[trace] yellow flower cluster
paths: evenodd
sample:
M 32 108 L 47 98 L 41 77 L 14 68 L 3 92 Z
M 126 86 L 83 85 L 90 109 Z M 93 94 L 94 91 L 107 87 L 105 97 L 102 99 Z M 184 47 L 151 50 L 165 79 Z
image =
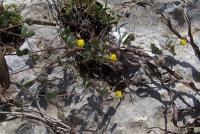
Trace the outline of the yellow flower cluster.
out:
M 76 42 L 76 43 L 79 48 L 83 48 L 85 44 L 84 40 L 82 39 L 78 39 Z
M 113 52 L 110 56 L 110 60 L 114 62 L 116 62 L 118 59 L 116 54 L 114 53 Z
M 83 39 L 78 39 L 76 40 L 76 44 L 79 48 L 83 48 L 85 45 L 85 43 Z M 115 53 L 111 53 L 108 57 L 108 60 L 109 58 L 112 62 L 116 62 L 118 59 L 117 55 Z
M 115 93 L 115 98 L 119 99 L 123 98 L 123 94 L 122 91 L 118 90 L 116 90 Z
M 180 44 L 183 46 L 187 45 L 187 40 L 185 39 L 181 39 Z

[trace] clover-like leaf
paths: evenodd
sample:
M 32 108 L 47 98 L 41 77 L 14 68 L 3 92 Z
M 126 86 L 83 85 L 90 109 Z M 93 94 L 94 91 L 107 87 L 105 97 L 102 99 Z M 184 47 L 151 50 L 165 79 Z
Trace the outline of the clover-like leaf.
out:
M 21 30 L 21 36 L 25 38 L 28 38 L 34 36 L 36 34 L 32 31 L 28 30 L 29 29 L 25 26 L 23 26 Z
M 161 55 L 162 54 L 162 50 L 161 50 L 153 43 L 151 43 L 151 47 L 152 53 Z
M 19 50 L 16 50 L 16 52 L 17 56 L 21 56 L 26 55 L 29 53 L 29 50 L 26 48 L 22 50 L 17 49 Z

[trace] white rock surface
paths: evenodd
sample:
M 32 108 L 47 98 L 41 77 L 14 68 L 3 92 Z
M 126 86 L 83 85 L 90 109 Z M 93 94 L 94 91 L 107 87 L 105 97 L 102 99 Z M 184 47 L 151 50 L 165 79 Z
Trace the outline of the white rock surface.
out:
M 164 114 L 166 104 L 169 106 L 169 98 L 166 91 L 155 88 L 155 90 L 142 88 L 140 89 L 136 89 L 136 92 L 131 95 L 133 99 L 133 104 L 128 95 L 126 97 L 119 106 L 115 112 L 114 108 L 118 105 L 118 99 L 112 102 L 110 107 L 106 106 L 100 109 L 101 98 L 96 97 L 91 94 L 83 93 L 82 79 L 79 78 L 76 73 L 69 69 L 67 73 L 67 78 L 62 84 L 62 81 L 56 81 L 51 85 L 47 85 L 49 91 L 62 90 L 67 90 L 68 93 L 73 91 L 78 93 L 81 95 L 71 95 L 64 98 L 57 98 L 51 102 L 54 104 L 48 104 L 48 108 L 42 108 L 43 112 L 55 118 L 64 118 L 67 124 L 80 130 L 80 134 L 82 129 L 91 129 L 98 133 L 97 128 L 105 128 L 104 133 L 125 134 L 145 134 L 148 132 L 151 134 L 157 133 L 164 134 L 164 131 L 160 130 L 167 127 L 169 131 L 180 133 L 186 132 L 173 126 L 170 116 L 170 111 L 165 115 L 168 116 L 167 121 Z M 176 47 L 176 54 L 173 58 L 168 52 L 164 53 L 164 56 L 168 56 L 168 64 L 173 66 L 173 70 L 174 70 L 186 78 L 186 80 L 190 80 L 195 82 L 196 86 L 200 88 L 200 62 L 194 54 L 193 50 L 189 44 L 184 47 L 179 44 L 180 41 L 172 34 L 162 21 L 161 16 L 150 10 L 139 6 L 135 6 L 135 1 L 122 5 L 123 2 L 127 2 L 132 0 L 108 0 L 108 4 L 112 5 L 111 7 L 122 16 L 119 25 L 126 23 L 128 24 L 123 27 L 123 31 L 127 28 L 129 32 L 134 33 L 136 38 L 132 41 L 132 45 L 144 47 L 145 49 L 150 51 L 150 44 L 153 43 L 162 48 L 166 45 L 167 40 L 173 42 Z M 33 25 L 29 28 L 35 31 L 36 35 L 28 40 L 23 44 L 22 48 L 28 48 L 36 51 L 37 50 L 46 49 L 45 45 L 59 46 L 62 44 L 57 36 L 58 36 L 57 27 Z M 49 12 L 47 1 L 33 0 L 5 0 L 6 3 L 18 2 L 27 4 L 22 14 L 24 18 L 29 17 L 37 19 L 43 19 L 47 18 L 51 20 L 51 14 L 49 17 Z M 159 8 L 170 15 L 173 18 L 174 9 L 179 8 L 180 0 L 148 0 L 147 2 L 152 2 L 154 8 Z M 22 69 L 26 69 L 30 67 L 26 64 L 29 56 L 18 57 L 16 56 L 6 56 L 6 58 L 11 74 Z M 185 97 L 188 103 L 192 105 L 199 104 L 200 97 L 193 92 L 182 84 L 178 84 L 173 88 Z M 200 16 L 199 12 L 200 2 L 193 0 L 194 3 L 188 4 L 188 9 L 191 16 L 193 29 L 198 29 Z M 27 82 L 35 78 L 42 68 L 37 68 L 33 70 L 31 69 L 12 76 L 12 80 L 16 82 L 20 82 L 24 79 Z M 0 124 L 0 131 L 7 133 L 14 133 L 19 126 L 23 123 L 16 119 L 11 126 L 9 122 Z M 52 73 L 48 74 L 47 79 L 57 78 L 64 78 L 64 70 L 61 68 L 55 68 Z M 186 25 L 181 26 L 175 19 L 174 21 L 177 29 L 188 38 Z M 44 127 L 38 127 L 37 124 L 35 129 L 30 132 L 34 134 L 43 133 L 48 133 Z M 195 42 L 199 45 L 200 36 L 200 32 L 197 31 L 194 35 Z M 181 100 L 177 97 L 176 102 L 180 109 L 186 107 Z M 57 117 L 58 112 L 63 113 L 65 117 Z M 119 38 L 119 34 L 115 31 L 113 35 Z M 38 64 L 38 66 L 45 65 L 46 61 Z M 36 87 L 30 90 L 38 89 L 38 82 Z M 125 14 L 130 14 L 130 16 L 126 18 Z M 151 132 L 149 128 L 155 128 Z M 55 37 L 57 39 L 52 42 Z M 57 57 L 49 57 L 53 59 Z M 90 132 L 84 131 L 87 134 Z

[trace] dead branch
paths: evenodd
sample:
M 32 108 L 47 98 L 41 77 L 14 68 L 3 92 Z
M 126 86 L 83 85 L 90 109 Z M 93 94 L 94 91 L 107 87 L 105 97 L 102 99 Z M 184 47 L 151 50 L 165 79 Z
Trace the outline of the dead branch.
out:
M 22 112 L 6 112 L 0 111 L 0 114 L 5 114 L 9 115 L 16 116 L 19 118 L 26 118 L 35 120 L 40 121 L 48 126 L 52 129 L 55 131 L 53 132 L 58 132 L 59 128 L 63 128 L 59 130 L 62 130 L 60 131 L 69 132 L 71 129 L 72 128 L 68 126 L 60 121 L 56 120 L 57 119 L 48 118 L 48 117 L 44 115 L 43 117 L 38 116 L 34 114 Z
M 156 9 L 156 12 L 160 14 L 166 22 L 166 23 L 169 28 L 179 39 L 183 39 L 187 40 L 188 43 L 188 40 L 184 37 L 176 30 L 175 29 L 173 25 L 172 24 L 170 17 L 163 15 L 165 14 L 158 9 Z
M 163 17 L 167 24 L 167 25 L 169 28 L 174 34 L 175 35 L 180 39 L 184 39 L 189 43 L 190 43 L 195 53 L 195 54 L 200 61 L 200 51 L 199 47 L 195 44 L 192 33 L 191 27 L 191 23 L 190 19 L 189 19 L 187 14 L 184 12 L 184 15 L 188 25 L 188 35 L 190 39 L 191 40 L 189 40 L 184 37 L 176 30 L 175 29 L 172 24 L 171 19 L 170 21 L 170 17 L 166 17 L 160 10 L 156 9 L 157 13 L 158 13 Z
M 163 12 L 158 9 L 155 9 L 156 13 L 160 14 L 164 20 L 165 20 L 166 24 L 172 33 L 178 37 L 179 39 L 183 39 L 187 41 L 187 43 L 190 43 L 195 53 L 195 54 L 200 61 L 200 51 L 199 47 L 195 44 L 192 33 L 191 24 L 191 22 L 187 14 L 184 11 L 184 16 L 187 22 L 188 26 L 188 35 L 190 39 L 191 40 L 189 40 L 181 35 L 174 27 L 171 21 L 170 17 L 166 16 Z M 153 6 L 151 5 L 147 5 L 151 7 Z M 147 7 L 145 6 L 141 6 L 145 8 Z M 136 4 L 140 6 L 142 5 L 138 4 Z
M 38 25 L 43 25 L 54 26 L 58 25 L 56 23 L 50 22 L 40 20 L 30 19 L 32 18 L 27 18 L 27 20 L 26 18 L 24 22 L 28 24 L 29 25 L 37 24 Z
M 187 14 L 184 12 L 184 15 L 188 24 L 188 34 L 190 39 L 190 43 L 195 53 L 195 54 L 198 58 L 200 61 L 200 51 L 199 47 L 195 44 L 192 33 L 191 26 L 191 22 Z
M 10 86 L 10 80 L 9 73 L 6 61 L 2 52 L 1 47 L 0 48 L 0 84 L 3 88 L 5 90 L 9 88 Z

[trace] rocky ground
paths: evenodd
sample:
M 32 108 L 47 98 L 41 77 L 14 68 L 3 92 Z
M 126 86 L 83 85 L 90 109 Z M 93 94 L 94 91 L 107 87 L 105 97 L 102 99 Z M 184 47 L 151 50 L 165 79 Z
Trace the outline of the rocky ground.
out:
M 64 67 L 53 67 L 51 71 L 47 72 L 41 74 L 43 66 L 56 59 L 56 55 L 62 55 L 63 51 L 57 50 L 50 57 L 44 52 L 40 52 L 41 59 L 37 63 L 32 69 L 33 64 L 30 55 L 20 57 L 13 55 L 6 56 L 6 60 L 8 65 L 11 76 L 11 80 L 13 85 L 18 92 L 22 88 L 19 83 L 25 83 L 35 79 L 40 74 L 42 80 L 47 79 L 53 81 L 44 85 L 38 82 L 34 83 L 28 90 L 29 94 L 34 94 L 39 90 L 44 88 L 49 91 L 66 91 L 71 94 L 65 97 L 57 97 L 52 100 L 48 101 L 43 97 L 36 98 L 41 106 L 41 112 L 54 118 L 59 120 L 63 120 L 67 125 L 77 130 L 77 133 L 86 133 L 84 134 L 95 133 L 134 134 L 142 134 L 151 133 L 149 134 L 176 133 L 181 134 L 186 133 L 186 129 L 175 127 L 171 119 L 171 114 L 169 97 L 167 91 L 161 88 L 152 85 L 153 88 L 147 88 L 145 87 L 136 89 L 133 85 L 134 93 L 126 95 L 124 101 L 115 100 L 107 104 L 102 107 L 102 98 L 97 96 L 96 92 L 86 92 L 82 83 L 83 79 L 79 75 L 77 71 L 72 67 L 67 65 Z M 150 52 L 150 44 L 153 43 L 160 48 L 164 49 L 167 43 L 171 43 L 175 45 L 175 49 L 176 55 L 172 55 L 168 51 L 164 50 L 162 55 L 157 58 L 165 59 L 168 65 L 176 72 L 183 76 L 185 80 L 194 82 L 197 87 L 200 88 L 200 61 L 195 55 L 191 45 L 181 46 L 180 41 L 169 29 L 164 22 L 160 14 L 158 14 L 152 9 L 159 9 L 171 17 L 176 29 L 185 37 L 189 38 L 187 34 L 187 25 L 181 13 L 183 1 L 179 0 L 144 0 L 145 3 L 153 5 L 151 8 L 145 8 L 136 4 L 137 0 L 108 0 L 108 5 L 115 13 L 119 18 L 118 26 L 124 24 L 122 31 L 127 31 L 134 34 L 135 40 L 131 42 L 131 45 L 138 46 L 144 48 L 151 56 L 156 56 Z M 60 27 L 56 26 L 33 24 L 28 27 L 35 32 L 35 36 L 28 38 L 20 48 L 28 48 L 34 51 L 38 51 L 50 47 L 54 47 L 63 46 L 63 42 L 59 36 Z M 5 3 L 16 3 L 17 5 L 26 4 L 21 14 L 25 18 L 32 18 L 56 23 L 53 18 L 56 15 L 53 8 L 54 2 L 45 0 L 5 0 Z M 0 134 L 47 134 L 52 133 L 49 128 L 41 123 L 30 120 L 20 119 L 15 120 L 0 122 Z M 180 83 L 174 85 L 173 90 L 177 92 L 177 96 L 175 102 L 181 110 L 187 106 L 178 95 L 182 95 L 187 102 L 193 106 L 200 105 L 200 97 L 192 90 Z M 199 30 L 200 10 L 200 2 L 197 0 L 190 0 L 185 6 L 191 18 L 194 39 L 196 44 L 200 47 L 200 34 Z M 23 107 L 33 110 L 36 109 L 36 103 L 31 100 Z M 119 34 L 113 31 L 112 33 L 117 39 Z M 99 81 L 99 88 L 106 83 Z M 23 102 L 25 98 L 16 98 Z M 191 118 L 186 118 L 186 122 L 192 120 Z M 27 70 L 16 74 L 19 70 Z M 198 132 L 198 127 L 194 130 Z M 104 2 L 103 0 L 99 3 Z

